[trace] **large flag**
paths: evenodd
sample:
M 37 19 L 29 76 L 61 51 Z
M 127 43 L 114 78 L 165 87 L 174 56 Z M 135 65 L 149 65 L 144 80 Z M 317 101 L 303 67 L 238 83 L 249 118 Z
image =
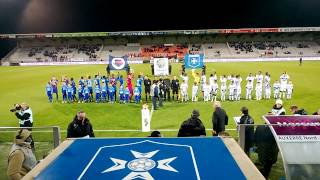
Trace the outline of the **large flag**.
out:
M 126 69 L 128 65 L 127 56 L 118 57 L 114 57 L 110 55 L 109 56 L 109 64 L 110 70 L 126 70 Z
M 168 58 L 156 58 L 152 59 L 154 60 L 154 75 L 156 76 L 160 76 L 169 75 L 169 65 Z
M 193 55 L 189 54 L 186 54 L 185 57 L 184 62 L 185 68 L 192 68 L 190 69 L 202 68 L 204 66 L 203 59 L 203 54 L 197 54 Z

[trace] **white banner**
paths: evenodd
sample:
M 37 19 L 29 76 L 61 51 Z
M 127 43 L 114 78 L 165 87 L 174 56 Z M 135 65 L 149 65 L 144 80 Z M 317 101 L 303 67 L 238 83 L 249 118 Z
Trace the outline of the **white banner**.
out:
M 155 58 L 153 59 L 154 63 L 154 75 L 157 76 L 162 76 L 169 75 L 169 65 L 168 58 Z
M 257 62 L 274 61 L 300 61 L 298 60 L 302 57 L 265 57 L 263 58 L 224 58 L 208 59 L 204 59 L 204 62 Z M 315 61 L 320 60 L 320 56 L 316 57 L 303 57 L 302 56 L 303 61 L 311 61 L 311 60 Z
M 81 62 L 37 62 L 23 63 L 19 63 L 20 66 L 48 66 L 65 65 L 92 65 L 103 64 L 107 64 L 110 62 L 106 61 L 85 61 Z M 140 60 L 138 61 L 128 61 L 128 64 L 141 64 L 144 62 Z

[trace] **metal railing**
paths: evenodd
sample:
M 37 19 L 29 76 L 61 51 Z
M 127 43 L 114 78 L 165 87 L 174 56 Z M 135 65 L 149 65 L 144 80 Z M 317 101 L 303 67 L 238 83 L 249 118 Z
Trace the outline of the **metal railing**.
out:
M 60 128 L 61 127 L 55 126 L 48 126 L 46 127 L 23 127 L 26 129 L 32 129 L 34 133 L 35 132 L 52 132 L 47 130 L 50 129 L 52 130 L 53 144 L 54 148 L 58 147 L 61 141 Z M 0 132 L 3 131 L 8 132 L 12 132 L 20 129 L 24 129 L 21 127 L 0 127 Z M 45 131 L 46 130 L 48 131 Z

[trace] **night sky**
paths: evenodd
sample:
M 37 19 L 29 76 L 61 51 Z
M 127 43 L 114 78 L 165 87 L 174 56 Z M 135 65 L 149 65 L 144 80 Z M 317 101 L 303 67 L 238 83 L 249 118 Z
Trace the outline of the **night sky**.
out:
M 141 1 L 135 0 L 39 0 L 0 0 L 0 33 L 25 33 L 48 32 L 76 32 L 117 31 L 144 30 L 163 30 L 186 29 L 235 28 L 258 27 L 283 27 L 306 26 L 320 26 L 320 0 L 233 0 L 207 0 L 207 2 L 200 0 L 195 0 L 192 2 L 186 0 L 179 3 L 176 1 L 158 0 Z

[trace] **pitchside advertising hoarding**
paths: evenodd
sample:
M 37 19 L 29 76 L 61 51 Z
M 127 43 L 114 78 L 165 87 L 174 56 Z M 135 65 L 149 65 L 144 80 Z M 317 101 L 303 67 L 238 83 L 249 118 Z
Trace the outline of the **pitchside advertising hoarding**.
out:
M 164 76 L 169 75 L 169 62 L 168 58 L 153 58 L 154 66 L 154 75 L 157 76 Z
M 204 66 L 203 59 L 203 54 L 193 54 L 195 55 L 190 54 L 186 54 L 184 60 L 184 62 L 185 68 L 190 69 L 202 68 Z
M 267 124 L 276 124 L 277 126 L 270 127 L 273 133 L 278 145 L 283 158 L 287 179 L 291 180 L 294 179 L 320 179 L 320 116 L 263 116 Z

